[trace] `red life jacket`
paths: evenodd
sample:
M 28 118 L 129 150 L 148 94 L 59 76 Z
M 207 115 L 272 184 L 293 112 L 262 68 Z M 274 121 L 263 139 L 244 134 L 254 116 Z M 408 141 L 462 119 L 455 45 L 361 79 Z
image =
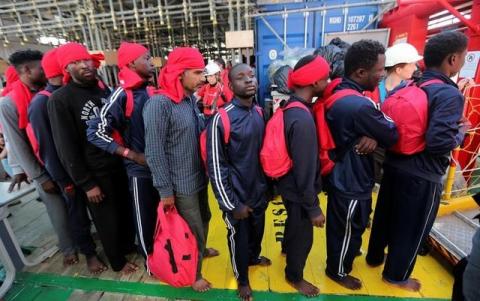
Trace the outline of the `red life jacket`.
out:
M 335 165 L 335 161 L 331 159 L 330 154 L 336 147 L 335 143 L 331 134 L 326 118 L 327 111 L 340 99 L 347 96 L 352 96 L 354 95 L 364 97 L 361 93 L 352 89 L 343 89 L 333 94 L 333 90 L 342 82 L 340 78 L 331 82 L 324 91 L 324 99 L 317 100 L 313 108 L 317 134 L 319 155 L 321 171 L 321 175 L 324 176 L 328 175 L 333 169 Z
M 443 83 L 443 81 L 437 79 L 433 79 L 425 82 L 419 85 L 411 81 L 404 87 L 400 89 L 390 96 L 386 98 L 382 106 L 382 111 L 395 122 L 398 131 L 399 137 L 397 142 L 390 150 L 397 153 L 408 155 L 414 154 L 423 151 L 426 145 L 425 139 L 425 135 L 428 125 L 428 101 L 426 92 L 422 88 L 429 85 Z
M 40 156 L 39 150 L 39 146 L 38 141 L 35 135 L 32 127 L 30 121 L 26 126 L 25 130 L 34 154 L 38 160 L 43 166 L 45 164 L 44 163 Z M 52 94 L 52 93 L 46 90 L 41 90 L 43 91 L 38 92 L 38 94 L 46 96 L 49 98 Z
M 224 141 L 225 145 L 229 143 L 230 131 L 230 121 L 227 113 L 224 108 L 219 108 L 218 111 L 219 116 L 220 114 L 220 119 L 222 123 L 224 131 Z M 207 145 L 206 147 L 207 134 L 206 129 L 201 132 L 200 137 L 200 149 L 202 161 L 204 162 L 204 166 L 207 167 Z M 254 104 L 254 107 L 261 116 L 263 117 L 263 113 L 262 109 L 258 106 Z
M 153 252 L 147 256 L 147 266 L 153 275 L 162 281 L 167 283 L 172 286 L 177 287 L 191 286 L 196 281 L 196 273 L 198 261 L 198 251 L 196 239 L 188 225 L 182 217 L 178 213 L 175 207 L 174 207 L 166 213 L 164 209 L 164 203 L 160 201 L 157 211 L 157 222 L 154 237 Z
M 299 108 L 311 113 L 309 109 L 303 104 L 297 101 L 288 103 L 285 107 L 279 107 L 268 122 L 266 126 L 263 144 L 260 154 L 260 161 L 266 175 L 273 178 L 279 178 L 289 172 L 293 165 L 293 163 L 288 153 L 287 144 L 285 135 L 284 116 L 285 111 L 292 108 Z

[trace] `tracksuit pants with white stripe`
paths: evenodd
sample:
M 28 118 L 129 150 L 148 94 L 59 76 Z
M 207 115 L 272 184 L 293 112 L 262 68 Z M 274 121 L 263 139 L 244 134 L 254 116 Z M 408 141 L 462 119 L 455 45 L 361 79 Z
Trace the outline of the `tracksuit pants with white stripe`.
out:
M 366 229 L 371 211 L 371 198 L 365 199 L 356 199 L 348 198 L 335 191 L 328 191 L 326 225 L 327 255 L 327 264 L 326 273 L 331 277 L 335 279 L 340 279 L 346 276 L 351 272 L 354 259 L 359 251 L 362 243 L 362 235 Z
M 157 218 L 157 209 L 160 199 L 157 189 L 153 186 L 153 182 L 152 178 L 135 177 L 129 176 L 129 188 L 133 203 L 133 209 L 135 227 L 139 244 L 140 253 L 146 258 L 148 254 L 153 253 L 153 246 L 154 234 Z
M 439 207 L 442 185 L 438 183 L 431 182 L 388 166 L 384 166 L 384 173 L 379 194 L 372 226 L 367 257 L 367 262 L 372 265 L 379 265 L 383 263 L 385 254 L 385 249 L 388 245 L 388 254 L 384 265 L 383 277 L 390 282 L 403 282 L 409 278 L 413 270 L 419 248 L 428 235 L 433 225 Z
M 233 213 L 227 212 L 223 212 L 223 217 L 228 229 L 227 239 L 230 252 L 232 268 L 239 285 L 249 285 L 248 270 L 248 266 L 258 264 L 261 248 L 261 243 L 263 238 L 265 221 L 265 212 L 266 208 L 263 206 L 258 208 L 254 208 L 247 219 L 237 220 L 233 218 Z

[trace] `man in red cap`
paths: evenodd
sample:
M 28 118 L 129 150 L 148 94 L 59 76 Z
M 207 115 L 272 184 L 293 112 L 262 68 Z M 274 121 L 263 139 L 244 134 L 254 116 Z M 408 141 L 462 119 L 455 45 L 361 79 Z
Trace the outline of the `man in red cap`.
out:
M 66 85 L 55 91 L 50 98 L 47 105 L 54 140 L 58 155 L 69 176 L 73 181 L 75 190 L 84 192 L 88 200 L 87 205 L 90 211 L 106 255 L 113 270 L 128 274 L 134 272 L 138 268 L 135 264 L 128 262 L 125 256 L 134 250 L 134 232 L 128 187 L 128 179 L 124 171 L 120 158 L 111 155 L 88 142 L 86 132 L 88 127 L 87 122 L 99 116 L 100 108 L 106 101 L 111 91 L 100 86 L 93 60 L 85 47 L 76 43 L 70 43 L 57 48 L 57 57 L 63 72 Z
M 85 205 L 85 194 L 74 190 L 73 182 L 65 170 L 58 156 L 53 139 L 50 121 L 48 116 L 47 103 L 51 94 L 62 86 L 63 73 L 58 61 L 55 48 L 44 54 L 41 64 L 48 82 L 47 86 L 33 98 L 28 110 L 28 115 L 30 123 L 34 136 L 32 139 L 36 140 L 34 148 L 37 152 L 37 156 L 44 166 L 48 173 L 62 191 L 67 207 L 70 227 L 73 238 L 79 251 L 86 256 L 87 266 L 92 273 L 97 273 L 105 269 L 105 265 L 100 262 L 96 254 L 96 247 L 90 233 L 90 220 Z M 76 256 L 75 260 L 78 261 L 78 257 Z
M 304 295 L 311 297 L 319 294 L 319 289 L 304 278 L 303 272 L 313 241 L 313 227 L 323 227 L 325 218 L 319 205 L 318 194 L 321 190 L 321 182 L 318 146 L 315 124 L 311 111 L 312 102 L 314 97 L 321 96 L 326 86 L 329 75 L 329 65 L 322 57 L 310 55 L 299 60 L 289 77 L 288 86 L 293 92 L 285 107 L 291 103 L 296 102 L 304 106 L 304 108 L 293 107 L 284 111 L 284 121 L 286 142 L 290 157 L 293 163 L 292 169 L 284 176 L 280 178 L 278 188 L 287 212 L 287 218 L 282 246 L 283 251 L 286 255 L 286 263 L 285 274 L 287 282 Z
M 15 183 L 19 184 L 24 181 L 28 183 L 27 177 L 32 179 L 42 200 L 46 207 L 48 214 L 59 240 L 59 246 L 64 256 L 64 263 L 67 265 L 75 263 L 78 259 L 75 253 L 75 246 L 70 236 L 68 218 L 65 203 L 51 177 L 36 157 L 27 135 L 28 119 L 28 111 L 33 95 L 45 85 L 45 77 L 41 65 L 42 53 L 38 51 L 25 50 L 13 53 L 9 58 L 10 62 L 15 68 L 19 77 L 18 81 L 14 82 L 11 90 L 0 103 L 0 122 L 3 127 L 4 134 L 9 143 L 9 155 L 15 158 L 18 167 L 12 165 L 14 175 L 10 191 L 14 188 Z
M 166 66 L 162 69 L 159 79 L 161 89 L 158 96 L 154 96 L 148 100 L 143 111 L 145 127 L 145 156 L 153 177 L 153 184 L 160 194 L 161 200 L 168 207 L 174 205 L 189 225 L 196 238 L 199 251 L 199 262 L 197 270 L 197 281 L 191 286 L 194 290 L 202 292 L 208 290 L 212 285 L 202 277 L 201 270 L 203 257 L 219 255 L 217 250 L 206 248 L 208 225 L 211 215 L 208 204 L 207 183 L 206 174 L 201 162 L 199 140 L 202 122 L 193 94 L 204 83 L 204 59 L 200 52 L 194 48 L 181 47 L 173 50 L 169 55 Z
M 147 84 L 149 79 L 154 73 L 154 68 L 149 50 L 140 44 L 122 42 L 118 50 L 118 59 L 120 87 L 115 90 L 110 97 L 107 104 L 102 109 L 99 117 L 88 122 L 89 126 L 87 133 L 90 142 L 105 151 L 123 157 L 129 180 L 129 185 L 135 211 L 134 217 L 141 253 L 146 258 L 153 250 L 153 239 L 156 223 L 156 214 L 160 197 L 153 185 L 151 173 L 145 161 L 144 151 L 145 147 L 144 132 L 144 122 L 142 114 L 144 104 L 148 99 Z M 117 141 L 113 138 L 116 133 L 120 134 L 122 142 Z

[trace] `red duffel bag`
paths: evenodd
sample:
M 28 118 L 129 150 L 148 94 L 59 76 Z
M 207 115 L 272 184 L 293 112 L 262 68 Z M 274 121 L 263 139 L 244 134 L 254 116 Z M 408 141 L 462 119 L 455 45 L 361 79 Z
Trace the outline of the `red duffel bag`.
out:
M 156 229 L 154 237 L 154 241 L 153 252 L 148 256 L 147 260 L 148 268 L 154 276 L 172 286 L 177 287 L 190 286 L 196 281 L 196 272 L 198 261 L 198 251 L 196 239 L 185 220 L 179 215 L 175 207 L 173 207 L 165 212 L 164 206 L 163 202 L 160 202 L 157 211 L 158 213 Z

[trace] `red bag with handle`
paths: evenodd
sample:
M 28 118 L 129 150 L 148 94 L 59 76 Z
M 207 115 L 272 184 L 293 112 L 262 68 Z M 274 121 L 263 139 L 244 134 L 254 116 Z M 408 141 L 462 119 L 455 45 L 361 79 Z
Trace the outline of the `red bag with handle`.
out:
M 153 252 L 148 255 L 147 262 L 148 267 L 152 274 L 160 280 L 172 286 L 177 287 L 191 286 L 196 281 L 196 273 L 198 261 L 198 251 L 196 239 L 185 220 L 179 215 L 175 207 L 173 207 L 165 212 L 164 203 L 160 201 L 157 211 L 157 222 L 154 240 Z

